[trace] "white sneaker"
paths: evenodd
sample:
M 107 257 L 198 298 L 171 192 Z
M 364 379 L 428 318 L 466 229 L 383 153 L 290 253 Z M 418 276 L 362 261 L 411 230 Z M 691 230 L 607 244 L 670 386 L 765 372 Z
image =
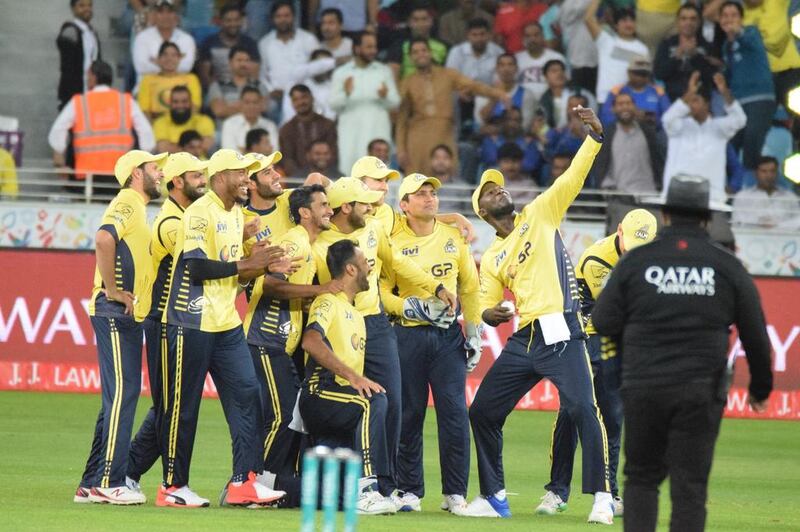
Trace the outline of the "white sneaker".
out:
M 558 495 L 551 491 L 547 491 L 545 495 L 541 498 L 541 502 L 535 510 L 535 514 L 544 515 L 554 515 L 567 509 L 567 505 Z
M 614 517 L 620 517 L 624 516 L 624 506 L 623 499 L 620 496 L 614 497 Z
M 134 480 L 129 477 L 126 476 L 126 486 L 131 490 L 135 492 L 142 493 L 141 487 L 139 482 Z
M 594 523 L 608 525 L 613 525 L 614 509 L 614 504 L 605 502 L 595 502 L 593 506 L 588 518 L 588 523 Z
M 90 488 L 79 487 L 76 490 L 73 498 L 73 502 L 81 504 L 89 503 L 91 502 L 89 498 L 90 492 Z
M 389 497 L 385 497 L 377 491 L 365 491 L 361 493 L 357 502 L 357 513 L 361 515 L 375 515 L 394 514 L 398 511 L 396 506 Z
M 89 500 L 94 503 L 107 503 L 115 505 L 134 505 L 143 504 L 147 501 L 144 494 L 140 492 L 136 492 L 125 486 L 111 488 L 92 488 L 89 495 Z
M 508 507 L 507 499 L 498 500 L 495 496 L 491 496 L 492 500 L 479 494 L 473 501 L 469 503 L 464 511 L 461 515 L 469 517 L 491 517 L 496 518 L 507 517 L 511 517 L 511 513 Z
M 414 511 L 418 512 L 421 511 L 421 501 L 418 496 L 410 492 L 400 492 L 396 490 L 396 491 L 392 493 L 391 498 L 396 507 L 398 512 L 410 512 Z
M 165 507 L 197 508 L 208 507 L 210 503 L 208 499 L 200 497 L 187 486 L 179 487 L 171 487 L 167 488 L 162 485 L 159 489 L 156 500 L 156 506 Z
M 468 506 L 464 496 L 457 494 L 450 495 L 445 495 L 441 507 L 442 510 L 448 511 L 458 516 L 465 516 Z

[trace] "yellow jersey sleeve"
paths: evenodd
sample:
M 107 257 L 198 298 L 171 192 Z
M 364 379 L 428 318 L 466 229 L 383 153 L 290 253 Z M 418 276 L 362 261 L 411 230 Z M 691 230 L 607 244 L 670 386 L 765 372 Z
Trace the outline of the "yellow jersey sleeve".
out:
M 211 225 L 208 213 L 202 211 L 198 212 L 187 213 L 183 218 L 184 240 L 183 249 L 184 257 L 188 259 L 193 258 L 202 258 L 217 259 L 210 252 L 209 243 L 213 236 L 213 229 Z
M 384 269 L 381 274 L 379 281 L 380 296 L 385 312 L 399 317 L 402 316 L 404 299 L 393 293 L 396 286 L 396 278 L 394 272 L 389 269 Z
M 435 295 L 436 288 L 439 284 L 436 279 L 429 275 L 418 265 L 405 256 L 396 252 L 391 244 L 388 236 L 384 232 L 379 232 L 378 243 L 378 255 L 383 264 L 381 265 L 386 271 L 391 270 L 395 271 L 397 275 L 404 278 L 408 281 L 421 287 Z
M 162 220 L 157 227 L 156 235 L 160 243 L 169 255 L 175 256 L 175 247 L 177 240 L 177 235 L 180 225 L 182 222 L 180 218 L 171 216 Z
M 120 192 L 105 211 L 101 219 L 99 228 L 108 231 L 115 239 L 118 242 L 124 239 L 133 229 L 138 219 L 137 210 L 143 210 L 143 200 L 135 197 L 138 193 L 130 189 L 127 189 Z
M 306 329 L 314 329 L 327 338 L 331 327 L 335 319 L 337 305 L 328 296 L 331 294 L 325 294 L 314 299 L 309 310 L 309 315 Z
M 485 310 L 494 307 L 504 299 L 504 287 L 502 281 L 492 272 L 488 266 L 482 266 L 480 270 L 480 286 L 479 309 L 481 313 Z
M 458 295 L 461 301 L 462 312 L 465 320 L 470 323 L 477 324 L 481 323 L 480 298 L 480 283 L 477 268 L 469 245 L 459 241 L 459 252 Z
M 589 256 L 581 263 L 580 270 L 594 300 L 598 298 L 608 276 L 611 271 L 611 267 L 607 262 L 603 261 L 597 257 Z

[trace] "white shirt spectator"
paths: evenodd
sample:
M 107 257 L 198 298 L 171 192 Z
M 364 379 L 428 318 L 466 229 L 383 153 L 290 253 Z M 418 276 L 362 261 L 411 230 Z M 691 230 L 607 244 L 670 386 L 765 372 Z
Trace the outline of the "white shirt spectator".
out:
M 64 153 L 67 147 L 69 131 L 75 125 L 75 107 L 72 99 L 63 108 L 51 127 L 48 136 L 48 142 L 53 151 L 59 153 Z M 151 125 L 134 99 L 132 99 L 131 114 L 132 124 L 138 138 L 139 149 L 146 151 L 154 151 L 156 144 L 154 134 Z M 107 85 L 98 85 L 89 92 L 101 92 L 111 90 Z
M 298 81 L 315 74 L 297 75 L 297 67 L 302 67 L 308 64 L 312 52 L 320 47 L 319 42 L 314 35 L 302 29 L 296 28 L 293 37 L 287 41 L 279 39 L 275 30 L 271 31 L 259 41 L 258 47 L 261 58 L 261 76 L 267 80 L 268 85 L 280 90 L 287 91 Z
M 662 122 L 669 140 L 668 149 L 663 178 L 663 190 L 667 191 L 671 177 L 680 174 L 689 174 L 707 178 L 710 184 L 712 201 L 724 202 L 726 198 L 726 144 L 746 123 L 746 116 L 740 104 L 736 101 L 725 107 L 726 115 L 717 117 L 709 116 L 704 122 L 700 123 L 690 116 L 690 107 L 681 99 L 677 99 L 662 116 Z
M 592 68 L 598 66 L 597 48 L 584 21 L 584 16 L 592 0 L 564 0 L 560 7 L 558 21 L 560 26 L 567 57 L 572 68 Z
M 317 82 L 312 77 L 301 82 L 310 89 L 314 99 L 314 111 L 336 122 L 337 117 L 336 112 L 331 109 L 329 103 L 331 88 L 331 80 L 329 79 L 323 82 Z M 284 92 L 283 96 L 282 105 L 281 126 L 293 118 L 296 113 L 291 103 L 291 99 L 288 92 Z
M 740 190 L 734 197 L 732 219 L 734 225 L 770 228 L 774 227 L 795 230 L 800 220 L 800 202 L 794 193 L 784 189 L 776 188 L 770 193 L 763 189 L 756 187 Z
M 457 70 L 467 77 L 480 82 L 491 85 L 495 78 L 496 59 L 505 52 L 503 48 L 493 42 L 488 42 L 487 47 L 481 55 L 476 55 L 470 43 L 466 41 L 453 47 L 449 52 L 444 66 Z
M 269 134 L 271 144 L 276 151 L 280 149 L 279 144 L 279 133 L 276 124 L 272 121 L 263 117 L 259 117 L 255 123 L 250 124 L 241 112 L 231 116 L 224 121 L 222 125 L 220 145 L 224 149 L 231 149 L 243 152 L 246 148 L 245 143 L 247 134 L 250 130 L 260 128 L 265 129 Z
M 519 79 L 523 86 L 532 91 L 538 99 L 547 88 L 547 84 L 543 72 L 544 65 L 551 60 L 560 60 L 565 66 L 568 64 L 565 57 L 560 53 L 546 47 L 540 57 L 536 58 L 532 57 L 527 50 L 523 50 L 515 54 L 519 70 Z M 569 78 L 569 71 L 566 76 Z
M 649 51 L 646 45 L 638 39 L 628 40 L 623 39 L 609 30 L 605 29 L 599 33 L 595 42 L 598 55 L 598 72 L 596 96 L 600 106 L 604 103 L 611 88 L 619 84 L 625 84 L 628 80 L 627 70 L 632 59 L 638 56 L 649 57 Z
M 341 57 L 347 57 L 352 56 L 352 48 L 353 44 L 351 39 L 348 37 L 342 37 L 339 46 L 335 48 L 331 48 L 327 46 L 325 42 L 321 43 L 320 48 L 330 51 L 334 58 L 337 59 Z
M 159 49 L 164 41 L 161 34 L 154 25 L 140 32 L 133 41 L 132 51 L 134 67 L 137 73 L 137 84 L 143 74 L 156 74 L 161 70 L 156 61 Z M 191 35 L 176 27 L 168 41 L 176 44 L 182 55 L 178 68 L 178 73 L 187 73 L 191 71 L 194 65 L 196 56 L 196 45 Z
M 83 52 L 83 87 L 88 87 L 88 72 L 91 65 L 98 58 L 99 46 L 93 29 L 85 22 L 77 17 L 72 20 L 81 29 L 81 33 Z

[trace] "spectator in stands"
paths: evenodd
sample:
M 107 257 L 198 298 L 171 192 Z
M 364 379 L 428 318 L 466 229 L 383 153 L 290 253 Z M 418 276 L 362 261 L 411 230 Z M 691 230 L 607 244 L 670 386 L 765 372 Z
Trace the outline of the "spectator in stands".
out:
M 551 160 L 556 153 L 568 154 L 573 157 L 577 152 L 586 135 L 582 122 L 574 110 L 579 105 L 588 107 L 588 101 L 586 97 L 581 94 L 574 94 L 567 99 L 567 122 L 563 127 L 552 128 L 548 130 L 545 136 L 545 155 L 547 160 Z
M 541 25 L 537 22 L 531 22 L 524 27 L 524 37 L 525 49 L 515 55 L 518 66 L 521 83 L 538 97 L 547 89 L 543 68 L 546 63 L 551 60 L 559 60 L 566 65 L 566 60 L 562 54 L 548 48 Z
M 638 34 L 648 48 L 650 58 L 654 55 L 657 48 L 663 39 L 667 37 L 673 29 L 675 20 L 675 14 L 683 2 L 680 0 L 636 0 L 636 15 L 638 22 L 639 29 Z
M 245 153 L 258 153 L 264 155 L 269 155 L 275 151 L 276 151 L 271 141 L 272 137 L 268 131 L 262 128 L 255 128 L 248 131 L 245 137 Z
M 507 103 L 501 100 L 484 97 L 477 97 L 475 105 L 476 114 L 475 121 L 480 126 L 495 118 L 499 118 L 508 108 L 515 107 L 522 111 L 522 123 L 524 130 L 529 127 L 533 118 L 533 113 L 538 105 L 537 99 L 533 91 L 518 82 L 519 72 L 516 56 L 506 53 L 498 57 L 496 63 L 496 75 L 497 81 L 496 85 L 506 96 Z
M 169 111 L 169 95 L 172 88 L 179 85 L 184 85 L 189 89 L 193 106 L 197 112 L 202 104 L 202 89 L 199 80 L 195 74 L 189 73 L 179 74 L 177 69 L 180 58 L 180 51 L 174 43 L 166 41 L 159 48 L 158 62 L 160 69 L 159 74 L 145 74 L 141 79 L 137 100 L 142 110 L 150 120 L 154 120 L 164 113 Z
M 552 160 L 549 166 L 549 180 L 542 184 L 544 186 L 549 186 L 568 169 L 572 161 L 572 154 L 567 153 L 558 152 L 552 155 Z
M 794 184 L 785 177 L 783 171 L 784 160 L 794 153 L 794 141 L 790 129 L 792 125 L 792 121 L 784 106 L 779 105 L 773 118 L 772 125 L 767 134 L 761 155 L 774 157 L 778 162 L 778 170 L 779 174 L 778 183 L 779 188 L 792 189 Z
M 376 157 L 382 161 L 388 166 L 390 166 L 391 160 L 391 147 L 388 141 L 377 137 L 369 142 L 367 148 L 367 155 Z
M 733 96 L 741 105 L 747 117 L 747 122 L 744 128 L 732 141 L 735 148 L 742 151 L 742 160 L 746 169 L 754 170 L 759 157 L 776 108 L 774 85 L 765 47 L 758 29 L 753 26 L 744 27 L 742 22 L 743 10 L 740 3 L 730 0 L 723 3 L 720 9 L 720 26 L 727 38 L 723 46 L 723 58 L 727 67 L 726 78 Z
M 469 40 L 468 33 L 472 27 L 471 25 L 474 20 L 480 20 L 485 21 L 488 34 L 494 22 L 494 18 L 491 14 L 480 8 L 478 0 L 459 0 L 458 6 L 445 13 L 439 18 L 438 25 L 438 34 L 442 41 L 451 47 L 461 44 L 465 39 Z M 451 68 L 456 68 L 448 65 Z
M 296 114 L 292 119 L 280 128 L 279 135 L 281 150 L 283 157 L 282 162 L 288 176 L 295 177 L 299 175 L 297 171 L 307 165 L 306 154 L 311 143 L 318 140 L 326 140 L 336 154 L 337 138 L 336 126 L 334 122 L 315 112 L 313 96 L 309 88 L 304 85 L 294 85 L 289 93 Z
M 203 140 L 200 134 L 194 130 L 185 130 L 180 136 L 178 141 L 179 151 L 187 152 L 199 158 L 204 160 L 206 159 L 206 155 L 203 149 Z
M 524 130 L 522 126 L 522 115 L 518 108 L 512 107 L 505 111 L 500 118 L 500 129 L 498 135 L 486 135 L 481 144 L 480 154 L 482 164 L 486 167 L 492 167 L 497 164 L 499 156 L 499 148 L 508 143 L 517 144 L 522 150 L 523 154 L 521 170 L 538 181 L 540 169 L 543 162 L 542 156 L 535 141 L 528 139 L 524 136 Z
M 670 106 L 670 102 L 662 87 L 653 83 L 651 78 L 652 70 L 652 64 L 647 57 L 642 56 L 631 59 L 628 69 L 628 83 L 612 87 L 600 112 L 599 117 L 604 126 L 612 124 L 616 117 L 615 100 L 621 94 L 628 94 L 632 98 L 637 114 L 642 118 L 649 121 L 660 128 L 662 116 Z
M 497 58 L 504 53 L 503 49 L 491 40 L 491 26 L 484 18 L 476 18 L 469 21 L 466 33 L 466 41 L 452 47 L 448 54 L 445 66 L 458 71 L 466 77 L 487 84 L 492 84 L 494 79 Z
M 396 122 L 397 159 L 401 167 L 407 172 L 419 172 L 427 175 L 430 171 L 429 147 L 433 145 L 444 144 L 454 150 L 455 127 L 452 100 L 454 92 L 468 90 L 480 95 L 501 100 L 504 106 L 511 106 L 511 98 L 501 89 L 493 87 L 471 80 L 454 70 L 434 65 L 428 41 L 422 37 L 411 40 L 410 50 L 417 72 L 404 79 L 400 88 L 401 103 Z
M 537 112 L 542 114 L 547 126 L 551 128 L 562 127 L 567 123 L 567 102 L 572 95 L 580 95 L 585 97 L 588 103 L 586 107 L 597 108 L 596 102 L 590 91 L 569 82 L 565 64 L 560 60 L 554 59 L 549 61 L 544 65 L 543 72 L 548 89 L 541 95 Z
M 220 147 L 227 149 L 233 149 L 245 153 L 249 153 L 246 149 L 246 134 L 251 130 L 257 128 L 264 129 L 269 132 L 271 138 L 277 141 L 278 137 L 278 129 L 275 123 L 262 116 L 265 103 L 265 98 L 259 90 L 253 87 L 247 86 L 242 89 L 239 107 L 242 111 L 227 118 L 222 125 Z
M 154 134 L 149 122 L 129 93 L 122 93 L 110 87 L 113 81 L 112 66 L 99 59 L 91 64 L 88 81 L 88 92 L 74 95 L 64 107 L 53 124 L 48 135 L 48 142 L 53 151 L 54 165 L 58 168 L 66 167 L 65 155 L 70 131 L 72 132 L 72 146 L 75 154 L 74 167 L 76 174 L 69 179 L 84 180 L 87 173 L 98 174 L 105 177 L 94 176 L 95 180 L 115 185 L 114 167 L 118 158 L 134 147 L 134 132 L 140 149 L 150 152 L 155 147 Z
M 154 121 L 153 128 L 155 135 L 157 151 L 173 153 L 179 151 L 178 143 L 181 133 L 187 130 L 195 130 L 203 137 L 203 154 L 209 154 L 214 144 L 215 129 L 214 121 L 208 116 L 199 112 L 193 112 L 190 94 L 186 86 L 177 86 L 172 89 L 170 96 L 170 111 Z
M 327 50 L 336 60 L 337 66 L 345 63 L 351 59 L 353 51 L 353 43 L 351 39 L 342 34 L 343 17 L 342 10 L 335 8 L 327 8 L 321 12 L 319 19 L 319 31 L 322 39 L 321 44 L 322 49 Z
M 297 84 L 306 85 L 311 91 L 314 98 L 314 111 L 326 117 L 335 121 L 337 117 L 336 113 L 330 106 L 330 98 L 332 83 L 331 81 L 333 70 L 328 70 L 324 72 L 299 81 Z M 291 99 L 287 93 L 285 93 L 282 102 L 281 126 L 293 118 L 295 113 L 291 103 Z M 333 60 L 333 55 L 326 49 L 318 49 L 313 52 L 311 56 L 311 63 L 318 62 L 322 60 Z
M 389 49 L 387 56 L 387 62 L 398 82 L 416 72 L 416 67 L 410 50 L 412 41 L 416 39 L 426 40 L 431 53 L 432 61 L 437 65 L 444 65 L 447 55 L 447 45 L 432 37 L 432 32 L 434 20 L 427 7 L 416 6 L 411 9 L 408 18 L 408 36 L 405 40 L 399 41 Z
M 339 150 L 338 157 L 340 170 L 347 173 L 358 158 L 364 155 L 364 148 L 375 139 L 391 139 L 392 125 L 389 112 L 398 106 L 400 99 L 392 72 L 387 66 L 375 60 L 378 50 L 376 36 L 369 33 L 361 33 L 354 36 L 354 59 L 336 69 L 332 77 L 329 105 L 338 114 Z
M 677 14 L 677 34 L 669 37 L 662 41 L 655 56 L 654 69 L 655 77 L 664 82 L 667 95 L 671 102 L 679 99 L 685 92 L 688 79 L 694 71 L 700 71 L 702 85 L 713 86 L 712 76 L 721 65 L 721 60 L 711 55 L 711 47 L 701 33 L 702 15 L 700 9 L 694 4 L 688 3 L 681 6 Z
M 220 31 L 203 41 L 199 49 L 197 71 L 204 88 L 208 88 L 214 81 L 221 82 L 230 80 L 232 75 L 230 68 L 230 50 L 235 47 L 247 50 L 251 58 L 253 71 L 249 73 L 247 77 L 254 78 L 258 76 L 257 65 L 260 61 L 257 43 L 242 31 L 244 16 L 244 12 L 240 2 L 228 2 L 221 8 L 219 17 L 220 23 Z
M 132 47 L 133 62 L 137 77 L 137 84 L 143 75 L 151 73 L 158 73 L 160 69 L 157 59 L 159 50 L 163 42 L 168 41 L 175 43 L 182 54 L 177 70 L 181 73 L 186 73 L 191 71 L 195 63 L 196 47 L 194 40 L 190 35 L 177 27 L 179 19 L 173 0 L 156 0 L 154 7 L 154 18 L 155 25 L 142 30 L 134 39 Z
M 431 150 L 430 157 L 431 177 L 437 178 L 445 187 L 439 190 L 439 209 L 443 212 L 469 212 L 470 204 L 466 190 L 473 184 L 457 174 L 453 152 L 448 146 L 441 144 L 436 146 Z M 457 185 L 461 188 L 455 189 L 448 185 Z
M 611 88 L 626 81 L 629 62 L 636 56 L 649 56 L 648 48 L 643 42 L 636 38 L 636 23 L 635 12 L 630 9 L 616 9 L 613 14 L 614 30 L 601 27 L 597 17 L 597 13 L 600 0 L 592 0 L 585 16 L 585 23 L 596 44 L 598 55 L 598 74 L 597 85 L 595 94 L 598 102 L 602 105 L 605 101 Z
M 273 99 L 280 102 L 284 92 L 288 91 L 299 80 L 319 72 L 297 74 L 297 69 L 305 67 L 308 63 L 312 52 L 319 48 L 319 42 L 314 35 L 300 28 L 295 28 L 295 6 L 291 1 L 279 0 L 272 4 L 271 11 L 273 29 L 257 43 L 262 60 L 261 67 L 261 79 L 266 79 L 271 86 Z
M 691 76 L 687 86 L 687 91 L 681 99 L 675 101 L 663 117 L 663 125 L 669 140 L 668 149 L 663 178 L 663 189 L 667 190 L 671 178 L 682 173 L 704 177 L 709 179 L 713 201 L 724 201 L 726 190 L 725 152 L 728 141 L 744 126 L 747 119 L 742 107 L 733 97 L 722 74 L 716 73 L 713 79 L 717 89 L 725 101 L 726 116 L 713 117 L 710 113 L 710 88 L 700 86 L 700 76 L 698 71 Z
M 560 7 L 558 22 L 565 48 L 567 61 L 571 68 L 571 79 L 576 85 L 594 93 L 597 86 L 597 67 L 598 63 L 597 48 L 587 26 L 584 21 L 584 16 L 592 0 L 563 0 Z
M 73 19 L 62 24 L 56 42 L 60 58 L 60 77 L 58 87 L 59 112 L 71 100 L 72 96 L 85 92 L 88 88 L 88 78 L 90 67 L 94 61 L 101 57 L 99 39 L 96 32 L 90 23 L 93 15 L 93 0 L 70 0 L 70 6 L 73 15 Z
M 529 22 L 536 22 L 548 7 L 546 2 L 537 0 L 514 0 L 501 3 L 497 10 L 495 17 L 494 29 L 495 39 L 498 44 L 504 47 L 507 52 L 513 54 L 522 50 L 524 46 L 523 39 L 523 29 Z
M 335 154 L 330 144 L 325 140 L 315 140 L 308 145 L 306 156 L 306 165 L 297 172 L 299 176 L 304 177 L 313 172 L 318 172 L 333 180 L 337 179 L 343 175 L 337 168 L 334 161 Z
M 9 199 L 14 199 L 18 196 L 19 190 L 15 161 L 11 153 L 0 147 L 0 199 L 6 200 Z
M 268 112 L 269 90 L 266 84 L 254 77 L 253 59 L 249 50 L 243 47 L 235 46 L 229 50 L 229 67 L 230 77 L 221 81 L 214 81 L 209 88 L 207 97 L 210 110 L 217 119 L 220 126 L 223 120 L 241 112 L 241 93 L 246 88 L 253 88 L 259 91 L 265 97 L 264 106 L 261 112 Z
M 599 179 L 601 188 L 630 193 L 654 192 L 660 188 L 664 168 L 665 152 L 663 145 L 658 141 L 656 130 L 652 121 L 644 118 L 631 95 L 623 92 L 615 96 L 613 110 L 615 120 L 607 125 L 604 121 L 604 142 L 594 164 L 594 173 Z
M 789 10 L 790 0 L 744 0 L 745 10 L 743 24 L 756 26 L 761 34 L 766 49 L 770 67 L 773 75 L 777 100 L 779 104 L 787 105 L 786 95 L 792 89 L 800 85 L 800 54 L 791 33 L 788 14 Z
M 800 216 L 800 204 L 797 196 L 793 193 L 777 186 L 778 172 L 778 161 L 774 158 L 761 156 L 758 161 L 755 173 L 757 183 L 755 187 L 743 189 L 735 195 L 733 202 L 733 210 L 732 221 L 735 225 L 754 226 L 768 228 L 782 226 L 795 230 Z
M 347 33 L 352 34 L 364 31 L 369 31 L 374 32 L 377 28 L 377 18 L 380 5 L 379 0 L 310 0 L 306 3 L 307 7 L 308 20 L 321 21 L 322 16 L 326 10 L 333 9 L 338 9 L 342 15 L 342 30 Z M 319 12 L 319 17 L 314 16 Z
M 522 165 L 524 157 L 524 152 L 516 143 L 506 143 L 499 148 L 498 153 L 498 157 L 497 168 L 503 175 L 505 179 L 505 184 L 516 204 L 525 205 L 534 199 L 538 193 L 529 189 L 536 184 L 530 177 L 523 172 Z

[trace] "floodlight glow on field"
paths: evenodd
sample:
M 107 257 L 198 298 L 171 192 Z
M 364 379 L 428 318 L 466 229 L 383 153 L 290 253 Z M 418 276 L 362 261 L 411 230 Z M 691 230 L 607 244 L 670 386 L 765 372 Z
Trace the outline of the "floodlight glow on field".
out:
M 800 184 L 800 153 L 796 153 L 784 160 L 784 176 L 791 181 L 796 184 Z
M 796 38 L 800 39 L 800 14 L 799 14 L 792 17 L 791 22 L 791 32 Z

